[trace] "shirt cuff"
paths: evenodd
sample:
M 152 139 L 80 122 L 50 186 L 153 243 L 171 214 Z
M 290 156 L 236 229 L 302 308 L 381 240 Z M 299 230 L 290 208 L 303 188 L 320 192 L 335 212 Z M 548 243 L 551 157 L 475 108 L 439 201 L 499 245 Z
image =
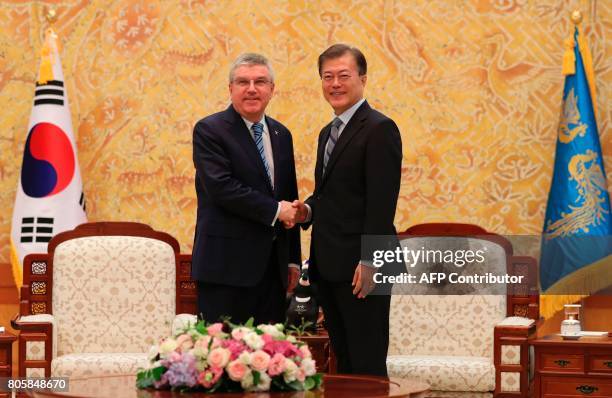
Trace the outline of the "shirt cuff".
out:
M 281 205 L 279 201 L 276 213 L 272 221 L 271 226 L 274 226 L 279 216 L 281 208 Z
M 370 268 L 379 268 L 375 266 L 371 260 L 360 260 L 360 264 L 361 264 Z
M 295 268 L 299 270 L 300 269 L 300 265 L 295 263 L 289 263 L 288 266 L 290 268 Z
M 307 214 L 306 218 L 303 223 L 307 223 L 311 222 L 312 218 L 312 212 L 311 207 L 307 204 L 305 204 L 305 206 L 307 209 Z

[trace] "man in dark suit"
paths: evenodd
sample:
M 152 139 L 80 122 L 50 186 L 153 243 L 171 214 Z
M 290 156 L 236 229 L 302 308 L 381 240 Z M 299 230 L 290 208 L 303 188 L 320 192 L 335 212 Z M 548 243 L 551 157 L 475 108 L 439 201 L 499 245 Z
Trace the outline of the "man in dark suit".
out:
M 332 345 L 338 359 L 338 372 L 387 376 L 386 361 L 389 337 L 389 295 L 368 295 L 373 289 L 372 275 L 375 271 L 370 262 L 361 257 L 361 235 L 396 235 L 393 223 L 400 185 L 402 149 L 400 132 L 394 121 L 370 107 L 362 96 L 367 79 L 367 63 L 362 53 L 356 48 L 336 43 L 320 55 L 318 62 L 324 96 L 334 110 L 334 120 L 324 127 L 319 134 L 314 193 L 303 204 L 294 202 L 299 211 L 297 222 L 312 223 L 310 266 L 313 280 L 318 283 L 321 302 Z
M 195 125 L 193 135 L 193 158 L 196 170 L 195 186 L 198 199 L 197 219 L 193 249 L 192 278 L 197 281 L 198 312 L 207 322 L 213 322 L 224 316 L 230 316 L 233 323 L 243 323 L 253 316 L 256 323 L 271 322 L 283 322 L 285 318 L 285 291 L 294 287 L 297 282 L 301 260 L 299 228 L 284 229 L 282 223 L 293 224 L 296 210 L 290 203 L 298 198 L 292 139 L 290 131 L 279 122 L 265 115 L 265 109 L 274 91 L 273 72 L 267 59 L 260 54 L 242 54 L 231 66 L 229 88 L 232 104 L 225 110 L 202 119 Z

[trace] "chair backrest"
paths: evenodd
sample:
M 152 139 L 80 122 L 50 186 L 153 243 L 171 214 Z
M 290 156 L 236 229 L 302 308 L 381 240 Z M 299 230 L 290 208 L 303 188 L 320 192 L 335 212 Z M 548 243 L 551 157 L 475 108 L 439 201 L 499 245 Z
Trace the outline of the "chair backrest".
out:
M 185 311 L 185 295 L 194 297 L 194 286 L 186 280 L 184 267 L 190 265 L 187 256 L 179 255 L 179 244 L 172 236 L 152 229 L 144 224 L 107 222 L 83 224 L 74 230 L 58 234 L 49 242 L 47 256 L 37 255 L 29 259 L 32 272 L 24 272 L 25 304 L 22 300 L 22 314 L 46 312 L 53 314 L 55 318 L 58 355 L 81 352 L 146 352 L 149 346 L 170 333 L 170 326 L 175 314 L 181 310 Z M 41 297 L 33 287 L 44 283 L 45 294 Z
M 493 327 L 507 316 L 513 315 L 526 316 L 537 316 L 529 306 L 533 301 L 529 291 L 520 297 L 498 290 L 485 294 L 480 290 L 482 286 L 439 284 L 434 288 L 418 285 L 403 285 L 403 294 L 396 295 L 396 288 L 392 298 L 390 321 L 390 339 L 389 354 L 463 356 L 493 357 Z M 511 244 L 503 237 L 489 233 L 477 226 L 466 224 L 422 224 L 413 227 L 399 235 L 400 245 L 410 250 L 455 251 L 469 248 L 473 251 L 482 250 L 486 252 L 485 261 L 479 265 L 478 273 L 493 271 L 497 274 L 527 272 L 514 264 Z M 429 272 L 456 272 L 460 275 L 469 271 L 465 268 L 445 265 L 446 261 L 439 261 Z M 474 272 L 474 266 L 470 266 L 470 272 Z M 416 266 L 413 270 L 424 271 Z M 524 305 L 525 313 L 521 313 Z

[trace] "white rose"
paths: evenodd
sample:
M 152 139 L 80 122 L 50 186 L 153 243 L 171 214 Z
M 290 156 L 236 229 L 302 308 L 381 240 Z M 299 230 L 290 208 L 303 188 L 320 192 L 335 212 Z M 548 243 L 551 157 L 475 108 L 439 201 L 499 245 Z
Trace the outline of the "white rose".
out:
M 289 335 L 291 336 L 287 336 L 286 340 L 290 342 L 291 343 L 295 344 L 297 341 L 295 337 L 296 336 Z
M 276 339 L 279 339 L 284 337 L 284 335 L 275 325 L 271 325 L 263 324 L 256 327 L 260 330 Z
M 168 338 L 160 345 L 159 350 L 159 352 L 162 357 L 164 357 L 173 351 L 177 348 L 177 341 L 172 338 Z
M 155 345 L 152 345 L 149 350 L 147 356 L 147 357 L 150 362 L 154 361 L 159 353 L 159 346 Z
M 246 365 L 249 365 L 251 361 L 251 354 L 245 350 L 239 355 L 237 359 Z
M 254 332 L 251 332 L 246 334 L 243 338 L 244 342 L 252 349 L 254 350 L 258 350 L 262 348 L 264 346 L 264 342 L 262 338 Z
M 260 379 L 258 384 L 250 389 L 250 391 L 267 391 L 270 389 L 271 379 L 270 377 L 267 373 L 263 372 L 259 372 L 260 376 Z
M 311 376 L 315 374 L 316 372 L 316 365 L 314 360 L 310 358 L 304 358 L 301 363 L 301 367 L 303 370 L 306 376 Z
M 286 383 L 289 383 L 295 380 L 296 380 L 296 374 L 298 367 L 293 360 L 286 358 L 285 361 L 285 370 L 283 374 L 284 379 Z
M 231 335 L 235 340 L 240 340 L 248 333 L 252 330 L 246 327 L 236 327 L 236 328 L 232 330 Z
M 252 388 L 253 386 L 253 376 L 252 372 L 248 372 L 243 378 L 240 383 L 243 389 L 248 390 Z

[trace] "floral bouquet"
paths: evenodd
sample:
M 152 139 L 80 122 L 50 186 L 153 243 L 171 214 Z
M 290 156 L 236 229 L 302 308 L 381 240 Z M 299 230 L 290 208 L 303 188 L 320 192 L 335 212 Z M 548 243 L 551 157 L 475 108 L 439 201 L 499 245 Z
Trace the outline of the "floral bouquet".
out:
M 188 325 L 174 336 L 166 338 L 157 346 L 153 346 L 149 352 L 150 366 L 146 369 L 141 369 L 137 374 L 137 388 L 169 388 L 182 391 L 195 390 L 203 390 L 207 392 L 258 391 L 279 390 L 292 391 L 317 389 L 322 384 L 322 375 L 316 373 L 315 362 L 306 343 L 300 342 L 293 335 L 285 334 L 283 324 L 254 326 L 251 318 L 245 325 L 235 325 L 228 322 L 216 323 L 208 325 L 203 321 Z

